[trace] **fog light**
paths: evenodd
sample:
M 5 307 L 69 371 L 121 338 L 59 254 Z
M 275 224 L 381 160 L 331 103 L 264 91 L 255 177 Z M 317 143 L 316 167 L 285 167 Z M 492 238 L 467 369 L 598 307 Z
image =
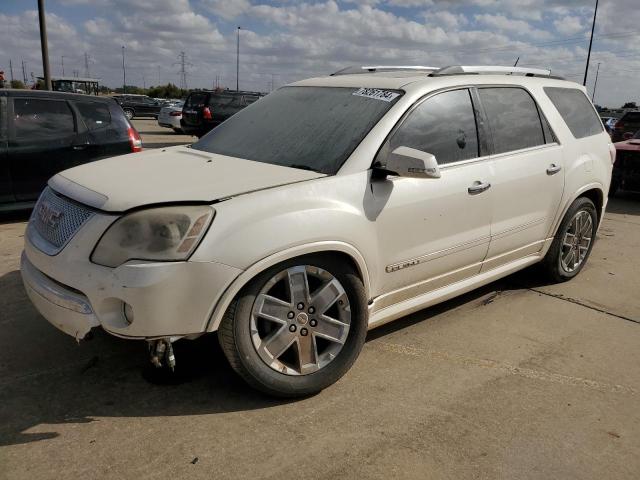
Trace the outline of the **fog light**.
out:
M 125 302 L 124 305 L 124 315 L 125 319 L 130 326 L 133 323 L 134 319 L 134 314 L 132 306 Z

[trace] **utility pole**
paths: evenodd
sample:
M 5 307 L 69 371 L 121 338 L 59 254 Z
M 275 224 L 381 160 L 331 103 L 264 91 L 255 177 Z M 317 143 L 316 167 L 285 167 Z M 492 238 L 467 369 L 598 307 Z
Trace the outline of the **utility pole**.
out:
M 187 90 L 187 73 L 186 66 L 190 64 L 186 60 L 186 53 L 182 50 L 178 56 L 180 68 L 179 72 L 180 76 L 180 90 Z
M 62 75 L 63 77 L 65 76 L 64 63 L 64 56 L 61 56 Z
M 9 62 L 10 66 L 10 78 L 12 83 L 14 82 L 14 78 L 12 65 L 12 61 L 10 58 Z
M 158 64 L 157 68 L 158 76 L 158 85 L 162 84 L 161 83 L 161 78 L 160 67 Z
M 599 70 L 601 63 L 602 62 L 598 62 L 597 66 L 597 70 L 594 84 L 592 98 L 592 103 L 594 103 L 598 78 Z
M 46 29 L 45 7 L 44 0 L 38 0 L 39 22 L 42 58 L 43 64 L 43 71 L 45 87 L 45 90 L 51 90 L 52 88 L 51 82 L 48 49 L 48 45 Z M 24 71 L 24 60 L 23 62 L 23 73 Z M 25 80 L 26 83 L 26 74 L 24 74 Z
M 583 82 L 583 86 L 586 86 L 591 53 L 594 33 L 596 21 L 598 5 L 598 0 L 596 2 L 593 19 L 590 39 L 587 60 Z
M 26 86 L 28 80 L 26 70 L 26 65 L 23 59 L 22 61 L 22 65 L 23 79 Z
M 125 47 L 123 44 L 122 49 L 122 58 L 123 78 L 123 94 L 126 94 L 126 76 L 125 57 Z
M 240 39 L 240 32 L 241 28 L 239 25 L 237 28 L 237 52 L 236 73 L 236 91 L 239 91 L 239 59 Z
M 146 75 L 142 74 L 143 84 L 143 88 L 146 92 L 146 81 L 145 76 Z
M 89 60 L 89 56 L 86 51 L 84 55 L 85 63 L 85 77 L 90 78 Z

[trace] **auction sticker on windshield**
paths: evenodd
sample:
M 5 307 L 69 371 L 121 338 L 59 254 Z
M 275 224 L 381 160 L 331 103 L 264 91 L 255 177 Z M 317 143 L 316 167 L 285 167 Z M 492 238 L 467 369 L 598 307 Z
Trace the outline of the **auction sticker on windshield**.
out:
M 375 99 L 387 102 L 390 102 L 401 94 L 393 91 L 377 89 L 373 88 L 361 88 L 352 94 L 353 95 Z

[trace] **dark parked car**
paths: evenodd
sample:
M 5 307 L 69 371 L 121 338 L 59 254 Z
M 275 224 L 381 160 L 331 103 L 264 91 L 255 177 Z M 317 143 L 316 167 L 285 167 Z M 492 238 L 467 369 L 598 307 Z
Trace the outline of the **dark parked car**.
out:
M 145 95 L 140 95 L 129 94 L 125 95 L 114 95 L 113 97 L 121 106 L 127 118 L 131 119 L 135 117 L 150 117 L 157 118 L 164 103 Z
M 98 159 L 142 150 L 142 144 L 139 134 L 130 124 L 119 105 L 112 98 L 57 92 L 18 90 L 0 90 L 0 210 L 27 208 L 33 205 L 50 177 L 62 170 Z
M 616 159 L 613 170 L 609 195 L 612 196 L 620 189 L 625 190 L 640 191 L 640 129 L 630 138 L 621 142 L 615 143 L 616 151 Z
M 181 126 L 184 133 L 200 137 L 207 133 L 216 126 L 247 106 L 253 103 L 263 96 L 263 93 L 242 91 L 196 91 L 190 93 L 185 102 L 182 113 Z
M 612 133 L 612 142 L 619 142 L 626 139 L 624 137 L 625 133 L 629 133 L 633 134 L 639 130 L 640 130 L 640 111 L 631 111 L 625 113 L 614 125 Z

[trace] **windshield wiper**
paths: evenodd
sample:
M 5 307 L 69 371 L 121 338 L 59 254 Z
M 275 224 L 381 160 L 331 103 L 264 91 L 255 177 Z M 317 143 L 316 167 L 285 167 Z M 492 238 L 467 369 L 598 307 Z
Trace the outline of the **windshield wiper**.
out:
M 300 169 L 312 171 L 318 173 L 323 173 L 323 172 L 319 170 L 314 168 L 307 165 L 301 164 L 289 164 L 291 165 L 286 165 L 287 167 Z

